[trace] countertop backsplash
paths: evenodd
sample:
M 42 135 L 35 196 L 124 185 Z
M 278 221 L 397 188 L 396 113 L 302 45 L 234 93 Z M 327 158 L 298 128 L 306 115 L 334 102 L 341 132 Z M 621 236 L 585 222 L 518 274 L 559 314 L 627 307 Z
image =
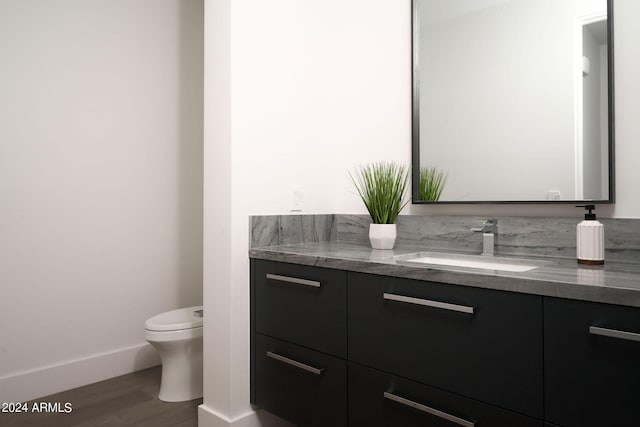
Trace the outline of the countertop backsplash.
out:
M 250 248 L 330 241 L 335 241 L 368 245 L 368 228 L 371 221 L 369 215 L 327 214 L 313 215 L 274 215 L 250 217 Z M 576 226 L 581 219 L 577 218 L 537 217 L 498 217 L 497 253 L 505 255 L 565 258 L 576 258 Z M 401 215 L 396 220 L 398 236 L 396 244 L 414 246 L 432 250 L 445 250 L 481 253 L 482 245 L 482 234 L 471 231 L 471 227 L 479 227 L 487 217 L 471 216 L 433 216 Z M 599 218 L 605 227 L 605 260 L 640 263 L 640 219 L 619 219 Z

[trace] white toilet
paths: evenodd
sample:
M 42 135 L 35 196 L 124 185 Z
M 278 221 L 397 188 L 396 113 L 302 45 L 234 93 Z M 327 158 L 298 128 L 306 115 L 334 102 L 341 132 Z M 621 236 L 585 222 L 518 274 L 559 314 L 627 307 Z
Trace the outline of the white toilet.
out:
M 159 352 L 162 362 L 162 373 L 161 384 L 158 398 L 163 401 L 170 402 L 176 402 L 192 400 L 203 396 L 203 350 L 202 346 L 203 338 L 203 307 L 198 305 L 193 307 L 183 308 L 159 314 L 148 319 L 145 324 L 145 339 Z

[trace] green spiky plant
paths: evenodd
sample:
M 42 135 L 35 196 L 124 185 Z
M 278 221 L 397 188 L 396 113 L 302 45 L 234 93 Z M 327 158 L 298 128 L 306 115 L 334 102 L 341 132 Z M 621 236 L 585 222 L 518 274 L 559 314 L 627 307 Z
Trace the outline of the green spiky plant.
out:
M 420 167 L 420 175 L 419 192 L 420 200 L 427 201 L 438 201 L 442 192 L 446 181 L 447 173 L 435 167 L 425 167 Z
M 409 202 L 404 197 L 409 175 L 409 170 L 406 166 L 392 162 L 377 162 L 358 167 L 353 174 L 349 171 L 349 176 L 366 207 L 372 219 L 374 224 L 393 224 L 402 209 Z

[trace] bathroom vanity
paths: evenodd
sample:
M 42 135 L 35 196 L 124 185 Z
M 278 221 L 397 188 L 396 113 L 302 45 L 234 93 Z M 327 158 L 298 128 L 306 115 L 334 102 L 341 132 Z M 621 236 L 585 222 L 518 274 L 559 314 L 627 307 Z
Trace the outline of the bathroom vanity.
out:
M 531 271 L 514 272 L 435 266 L 417 266 L 403 261 L 403 255 L 415 248 L 397 248 L 393 251 L 373 251 L 363 245 L 325 242 L 251 249 L 251 402 L 300 426 L 612 426 L 635 425 L 640 416 L 640 270 L 636 265 L 611 263 L 605 267 L 579 269 L 574 262 L 547 260 Z

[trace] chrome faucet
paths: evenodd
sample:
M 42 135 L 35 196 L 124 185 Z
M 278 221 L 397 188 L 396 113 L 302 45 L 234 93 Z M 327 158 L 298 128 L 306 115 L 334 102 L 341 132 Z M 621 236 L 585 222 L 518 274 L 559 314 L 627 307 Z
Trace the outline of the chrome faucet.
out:
M 483 247 L 482 256 L 493 256 L 495 253 L 495 247 L 497 243 L 498 231 L 497 219 L 485 219 L 482 227 L 477 227 L 471 228 L 471 231 L 476 232 L 483 232 Z

